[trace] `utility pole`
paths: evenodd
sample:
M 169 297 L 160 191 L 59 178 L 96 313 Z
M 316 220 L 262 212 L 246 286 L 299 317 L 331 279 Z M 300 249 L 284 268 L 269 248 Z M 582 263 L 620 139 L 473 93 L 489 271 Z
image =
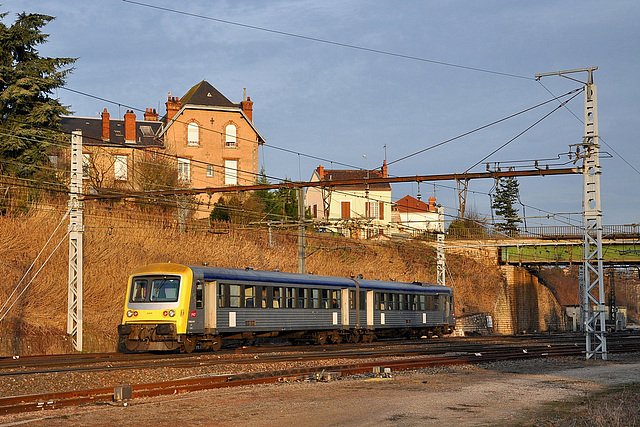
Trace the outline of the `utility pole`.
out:
M 79 199 L 82 194 L 83 166 L 82 143 L 82 132 L 78 130 L 72 132 L 71 143 L 71 175 L 69 199 L 70 216 L 69 231 L 69 261 L 68 296 L 67 332 L 71 337 L 72 343 L 75 350 L 82 351 L 83 344 L 82 335 L 83 287 L 83 202 Z
M 298 212 L 299 217 L 298 234 L 298 273 L 303 274 L 305 273 L 305 226 L 304 221 L 305 217 L 304 198 L 304 187 L 297 188 Z
M 588 78 L 585 84 L 585 107 L 584 116 L 585 134 L 581 144 L 582 152 L 577 155 L 583 159 L 582 173 L 583 177 L 583 213 L 584 235 L 584 249 L 583 272 L 584 280 L 581 305 L 586 312 L 584 319 L 584 327 L 586 338 L 586 360 L 590 359 L 600 353 L 602 360 L 607 360 L 607 354 L 605 316 L 606 311 L 604 285 L 602 241 L 602 213 L 600 195 L 600 177 L 598 120 L 597 105 L 597 89 L 593 81 L 593 73 L 598 67 L 585 68 L 535 75 L 536 79 L 545 76 L 556 75 L 568 78 L 565 74 L 584 72 L 588 72 Z

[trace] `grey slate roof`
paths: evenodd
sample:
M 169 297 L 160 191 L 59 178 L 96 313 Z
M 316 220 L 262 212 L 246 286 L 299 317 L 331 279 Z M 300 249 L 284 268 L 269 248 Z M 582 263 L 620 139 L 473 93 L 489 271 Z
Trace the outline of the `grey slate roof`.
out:
M 191 88 L 180 100 L 182 105 L 196 105 L 217 107 L 240 108 L 240 106 L 232 102 L 223 95 L 209 83 L 205 80 L 203 80 Z
M 163 124 L 158 121 L 140 121 L 136 120 L 136 143 L 125 143 L 124 126 L 124 119 L 110 119 L 110 142 L 102 141 L 102 118 L 92 118 L 69 116 L 61 116 L 61 125 L 64 131 L 70 133 L 75 130 L 81 130 L 83 135 L 83 144 L 90 145 L 99 145 L 103 146 L 108 145 L 134 147 L 163 147 L 162 141 L 156 139 L 155 136 Z

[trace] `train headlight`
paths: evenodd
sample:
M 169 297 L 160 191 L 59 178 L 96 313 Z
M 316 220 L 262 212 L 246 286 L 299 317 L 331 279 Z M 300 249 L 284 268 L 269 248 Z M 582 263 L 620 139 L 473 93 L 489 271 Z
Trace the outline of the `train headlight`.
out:
M 131 317 L 135 314 L 134 313 L 132 310 L 128 310 L 126 314 L 127 314 L 127 317 Z
M 171 309 L 173 310 L 169 310 L 169 315 L 170 317 L 174 317 L 176 313 L 175 314 L 175 310 Z

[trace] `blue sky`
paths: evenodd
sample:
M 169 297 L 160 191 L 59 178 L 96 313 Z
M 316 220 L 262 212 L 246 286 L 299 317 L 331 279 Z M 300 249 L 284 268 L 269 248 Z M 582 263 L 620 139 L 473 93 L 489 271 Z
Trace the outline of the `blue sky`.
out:
M 10 12 L 3 22 L 10 26 L 19 11 L 49 14 L 57 18 L 43 29 L 51 37 L 39 50 L 43 56 L 78 57 L 75 69 L 66 87 L 138 109 L 157 108 L 162 115 L 168 92 L 178 97 L 204 78 L 234 102 L 242 101 L 243 87 L 254 102 L 254 123 L 268 142 L 259 157 L 269 176 L 307 181 L 319 163 L 326 168 L 379 167 L 386 155 L 390 176 L 441 174 L 465 171 L 550 112 L 558 103 L 547 105 L 474 134 L 401 161 L 395 160 L 535 105 L 583 85 L 557 76 L 534 81 L 537 73 L 598 66 L 593 76 L 598 88 L 599 131 L 605 143 L 601 149 L 614 157 L 601 159 L 603 224 L 639 223 L 640 157 L 635 109 L 640 98 L 640 1 L 551 1 L 523 2 L 491 1 L 192 1 L 140 0 L 148 4 L 212 18 L 422 59 L 416 60 L 318 42 L 147 7 L 120 0 L 4 0 L 0 10 Z M 512 161 L 554 159 L 582 140 L 584 99 L 582 94 L 487 159 L 507 166 Z M 520 178 L 520 189 L 528 225 L 552 225 L 579 224 L 582 201 L 582 176 Z M 127 108 L 61 89 L 55 94 L 79 116 L 97 117 L 106 106 L 113 117 L 121 117 Z M 489 198 L 492 180 L 470 181 L 467 205 L 482 217 L 490 217 Z M 453 181 L 421 184 L 422 198 L 434 195 L 450 214 L 456 210 L 457 195 Z M 393 199 L 417 194 L 416 183 L 393 186 Z M 432 60 L 491 72 L 436 64 Z M 484 162 L 470 171 L 484 171 Z M 586 72 L 571 77 L 586 80 Z

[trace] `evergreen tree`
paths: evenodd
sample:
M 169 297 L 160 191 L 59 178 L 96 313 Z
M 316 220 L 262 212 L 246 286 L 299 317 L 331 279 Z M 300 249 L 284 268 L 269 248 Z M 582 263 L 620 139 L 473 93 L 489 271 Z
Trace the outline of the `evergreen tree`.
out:
M 76 61 L 72 58 L 49 58 L 40 56 L 36 47 L 46 42 L 48 35 L 41 32 L 41 28 L 54 18 L 46 15 L 19 13 L 15 22 L 10 28 L 0 21 L 0 174 L 37 179 L 50 178 L 53 174 L 40 166 L 48 164 L 52 143 L 58 144 L 69 138 L 62 138 L 59 132 L 59 115 L 69 113 L 67 107 L 61 105 L 58 100 L 51 97 L 55 89 L 64 86 L 66 77 L 74 68 L 68 67 Z M 0 13 L 0 19 L 5 18 L 8 13 Z
M 492 207 L 495 211 L 496 215 L 502 217 L 503 221 L 496 224 L 497 227 L 509 234 L 517 234 L 518 228 L 518 224 L 522 222 L 519 217 L 519 212 L 515 205 L 519 198 L 519 185 L 515 177 L 499 178 L 496 188 L 496 194 L 492 202 Z

